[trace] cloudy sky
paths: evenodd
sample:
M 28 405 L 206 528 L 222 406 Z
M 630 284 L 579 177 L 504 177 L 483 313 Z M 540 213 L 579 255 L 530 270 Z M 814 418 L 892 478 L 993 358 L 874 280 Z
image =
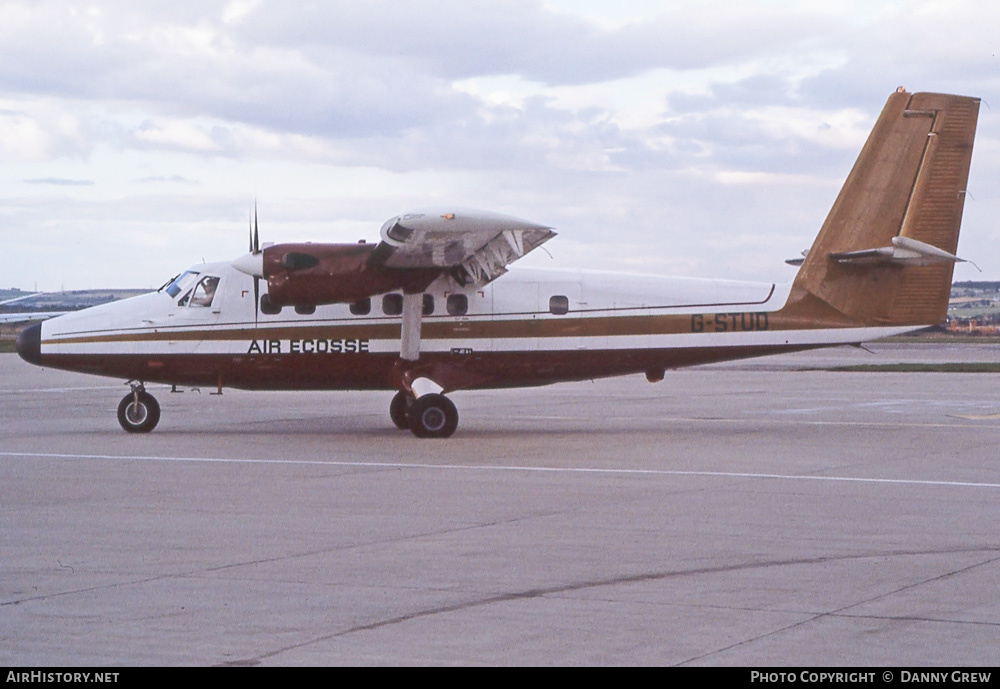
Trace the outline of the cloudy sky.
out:
M 782 262 L 810 245 L 886 98 L 897 86 L 983 97 L 960 252 L 983 269 L 959 265 L 955 279 L 1000 279 L 1000 3 L 961 0 L 878 2 L 779 0 L 736 2 L 624 0 L 366 0 L 302 2 L 267 0 L 179 0 L 163 3 L 0 0 L 0 287 L 49 290 L 107 287 L 156 287 L 189 264 L 234 258 L 246 250 L 249 209 L 256 200 L 264 241 L 373 241 L 384 219 L 421 206 L 451 204 L 495 210 L 550 224 L 560 235 L 525 264 L 788 282 L 795 271 Z

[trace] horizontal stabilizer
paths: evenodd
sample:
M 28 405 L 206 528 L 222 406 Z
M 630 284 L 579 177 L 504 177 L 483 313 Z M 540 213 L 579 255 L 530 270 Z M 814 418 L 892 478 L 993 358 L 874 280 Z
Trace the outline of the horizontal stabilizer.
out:
M 809 252 L 808 249 L 801 252 L 801 257 L 797 258 L 786 259 L 785 262 L 786 264 L 798 267 L 802 265 L 808 255 Z
M 891 263 L 905 265 L 927 266 L 938 264 L 946 264 L 966 261 L 950 253 L 926 243 L 907 237 L 897 236 L 891 238 L 891 246 L 855 251 L 831 253 L 830 258 L 842 264 L 882 264 Z

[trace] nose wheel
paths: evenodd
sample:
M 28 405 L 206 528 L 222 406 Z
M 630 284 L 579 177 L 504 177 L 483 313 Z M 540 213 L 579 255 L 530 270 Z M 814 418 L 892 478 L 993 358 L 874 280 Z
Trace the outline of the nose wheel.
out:
M 148 433 L 157 425 L 160 418 L 160 408 L 156 399 L 145 391 L 141 386 L 137 386 L 119 402 L 117 413 L 119 422 L 123 429 L 130 433 Z

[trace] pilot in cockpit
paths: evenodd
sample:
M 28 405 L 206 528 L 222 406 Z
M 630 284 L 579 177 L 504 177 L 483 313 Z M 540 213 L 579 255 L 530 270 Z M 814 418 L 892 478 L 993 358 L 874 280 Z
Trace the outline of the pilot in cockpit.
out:
M 205 277 L 197 286 L 194 291 L 191 301 L 191 306 L 198 306 L 207 307 L 212 305 L 219 281 L 219 277 Z

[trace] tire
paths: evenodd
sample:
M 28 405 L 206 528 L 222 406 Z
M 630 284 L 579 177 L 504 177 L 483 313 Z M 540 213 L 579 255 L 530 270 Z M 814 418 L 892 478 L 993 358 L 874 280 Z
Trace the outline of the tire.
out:
M 446 438 L 451 436 L 456 430 L 458 423 L 458 413 L 454 404 L 446 396 L 439 394 L 427 394 L 415 400 L 406 413 L 410 422 L 410 429 L 415 436 L 422 438 Z
M 391 402 L 389 408 L 389 415 L 394 425 L 399 429 L 405 430 L 410 428 L 408 414 L 408 410 L 415 399 L 407 393 L 401 391 L 396 393 Z
M 155 398 L 145 392 L 140 392 L 137 397 L 132 392 L 126 395 L 119 404 L 117 413 L 119 422 L 123 429 L 130 433 L 148 433 L 156 427 L 160 418 L 160 407 Z

